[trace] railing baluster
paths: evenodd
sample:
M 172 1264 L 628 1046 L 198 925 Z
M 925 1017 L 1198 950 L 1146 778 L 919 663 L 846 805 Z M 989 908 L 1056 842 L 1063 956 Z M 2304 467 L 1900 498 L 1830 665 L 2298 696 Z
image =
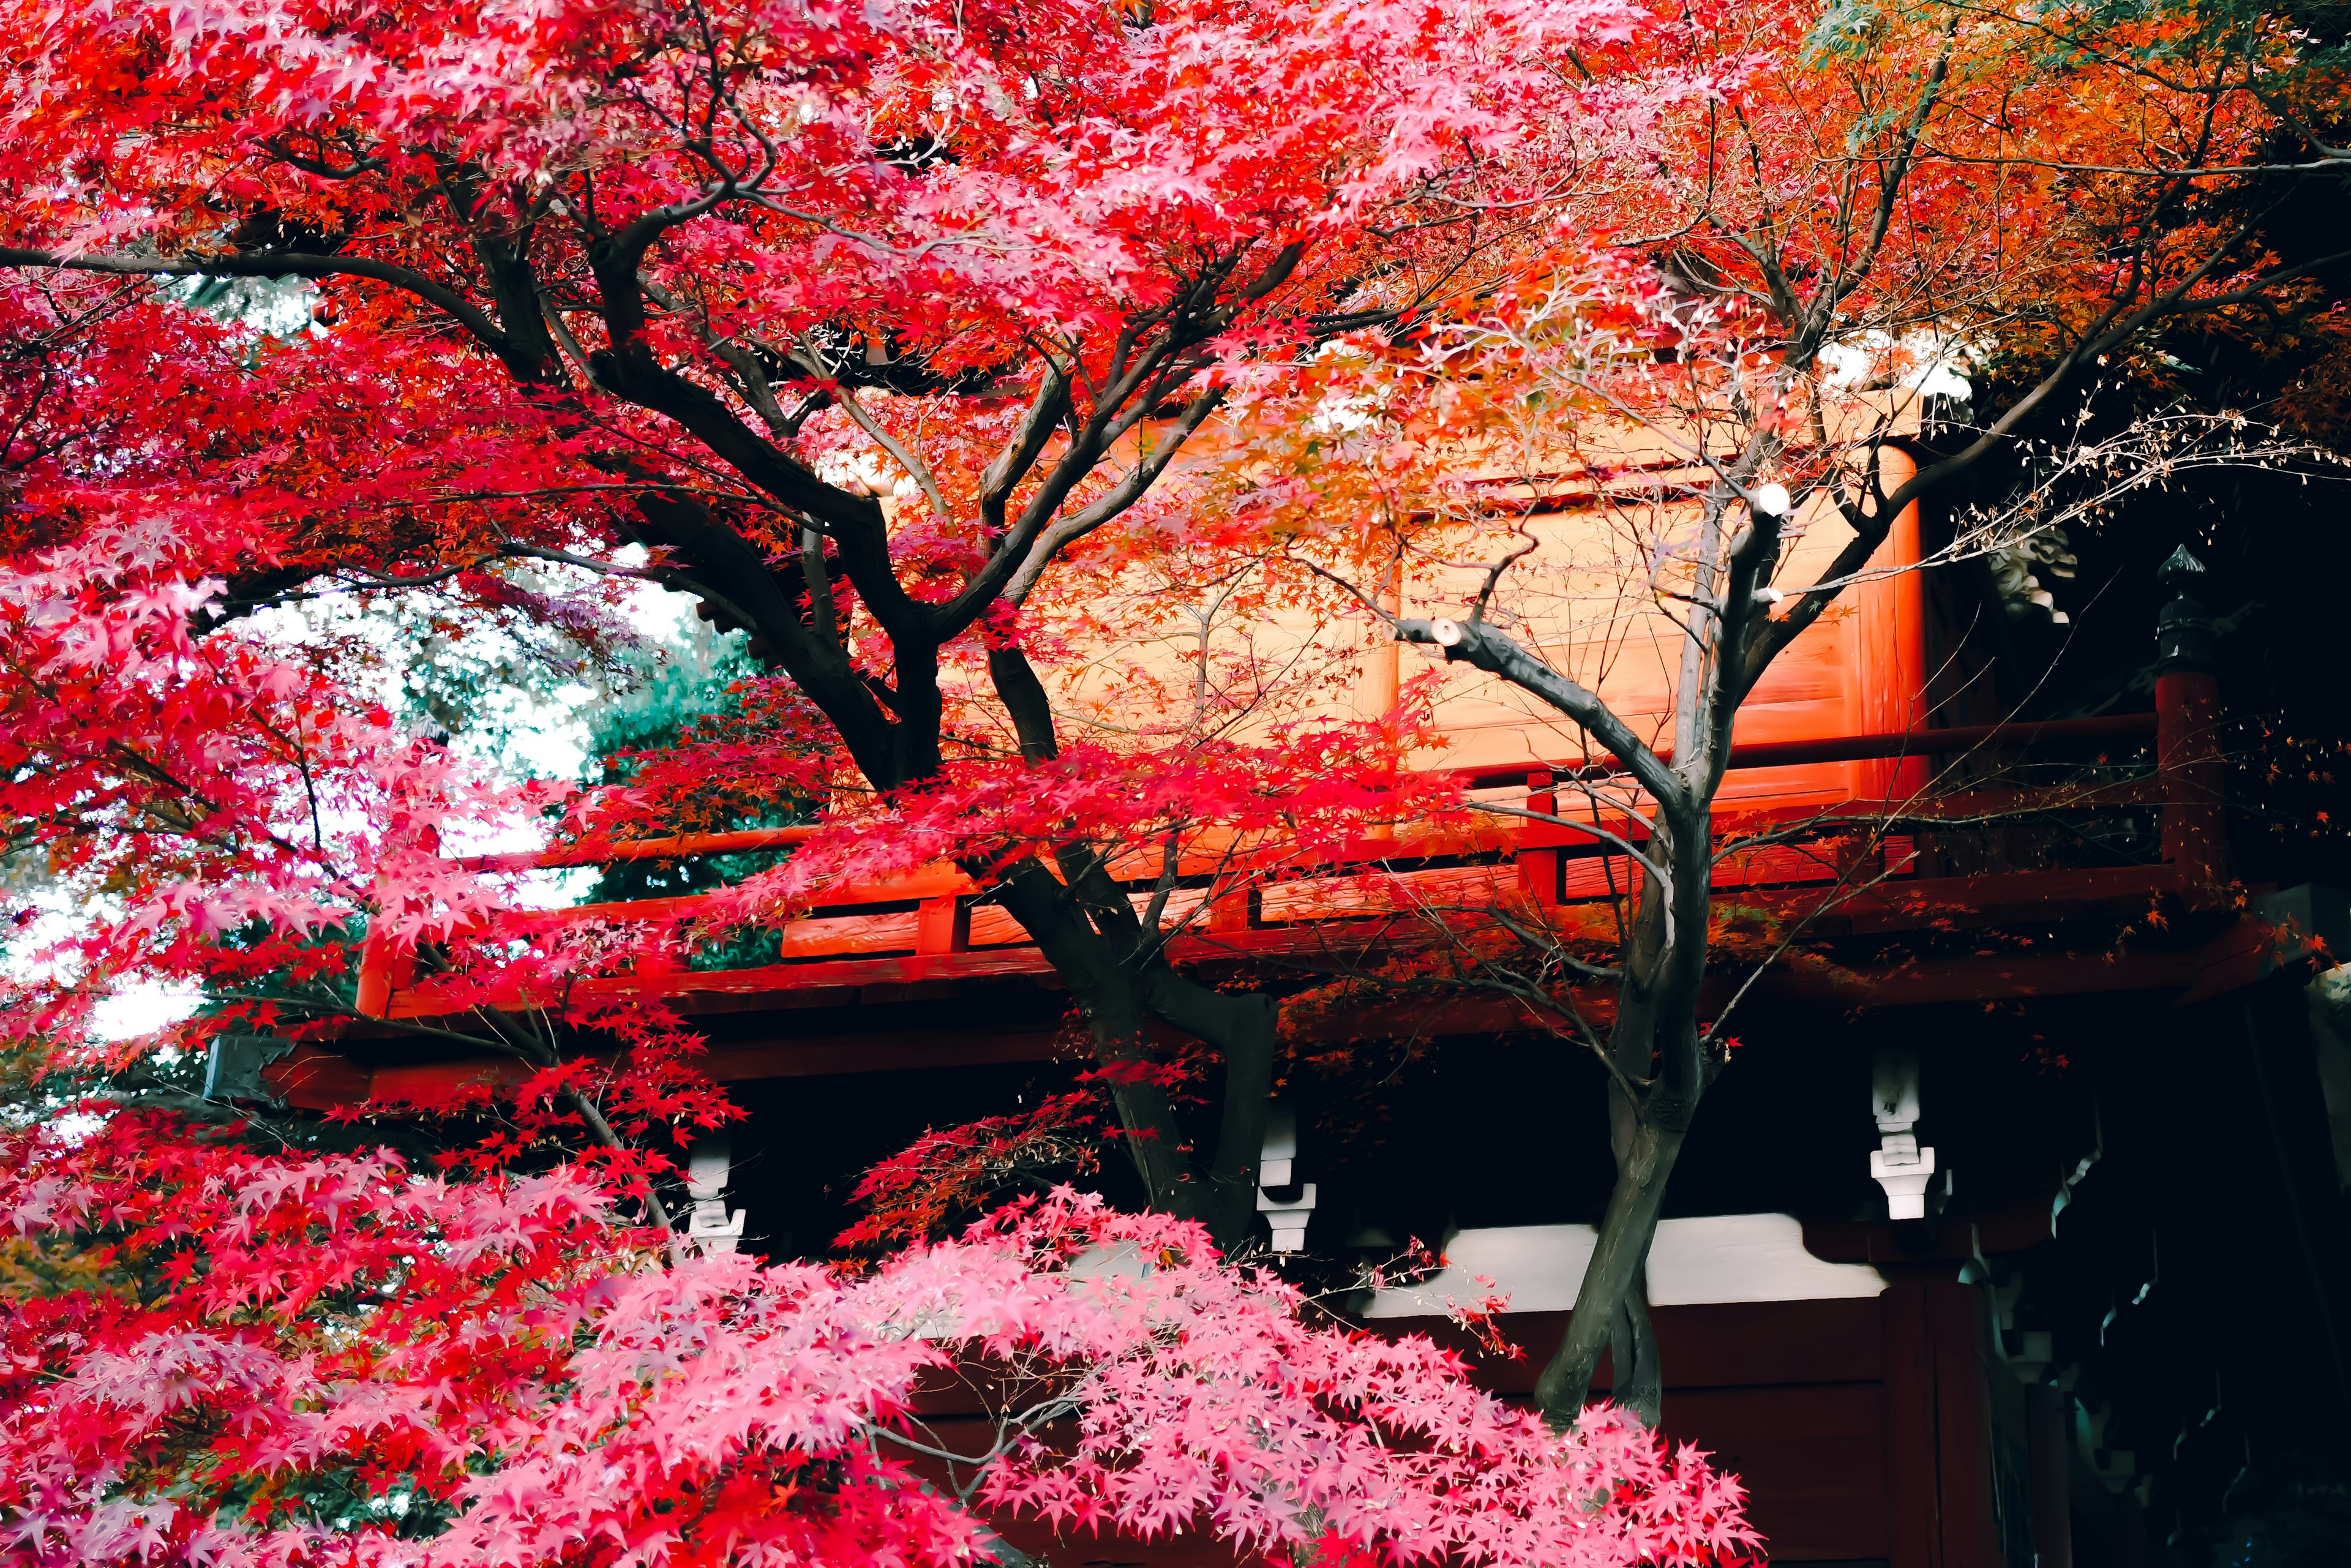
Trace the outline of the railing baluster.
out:
M 1521 887 L 1541 904 L 1551 905 L 1562 902 L 1562 852 L 1556 848 L 1521 849 L 1516 854 Z M 1557 815 L 1557 796 L 1552 790 L 1553 777 L 1549 769 L 1533 769 L 1527 774 L 1527 810 Z M 1538 826 L 1535 822 L 1521 822 L 1521 832 Z
M 922 955 L 935 955 L 968 951 L 971 919 L 970 906 L 965 898 L 953 895 L 920 901 L 917 905 L 916 952 Z

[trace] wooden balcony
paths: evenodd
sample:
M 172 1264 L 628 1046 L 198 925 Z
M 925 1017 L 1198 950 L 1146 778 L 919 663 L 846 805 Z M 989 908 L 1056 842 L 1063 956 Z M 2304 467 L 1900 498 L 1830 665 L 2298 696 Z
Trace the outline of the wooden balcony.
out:
M 1786 967 L 1760 979 L 1753 1001 L 1844 1009 L 2103 990 L 2207 994 L 2258 974 L 2273 937 L 2235 908 L 2220 825 L 2215 695 L 2209 674 L 2165 674 L 2155 711 L 2065 721 L 1936 727 L 1926 711 L 1929 653 L 1916 515 L 1905 515 L 1844 612 L 1822 619 L 1782 657 L 1741 712 L 1715 825 L 1724 842 L 1767 831 L 1779 839 L 1724 856 L 1714 879 L 1749 915 L 1851 946 L 1834 964 Z M 1045 957 L 962 870 L 940 864 L 880 883 L 839 884 L 776 935 L 772 963 L 731 969 L 652 967 L 576 984 L 571 999 L 656 998 L 698 1021 L 713 1037 L 708 1067 L 722 1081 L 933 1063 L 1035 1059 L 1052 1053 L 1064 1001 Z M 1497 815 L 1472 828 L 1398 829 L 1309 865 L 1281 843 L 1196 843 L 1161 916 L 1176 960 L 1213 970 L 1310 966 L 1416 940 L 1403 905 L 1489 904 L 1499 893 L 1586 924 L 1637 886 L 1637 866 L 1578 831 Z M 406 956 L 371 941 L 360 966 L 358 1021 L 273 1068 L 273 1081 L 297 1103 L 327 1104 L 380 1093 L 411 1098 L 513 1071 L 498 1061 L 455 1056 L 415 1030 L 464 1009 L 531 1009 L 550 1000 L 517 990 L 460 1001 Z M 1521 621 L 1517 633 L 1604 696 L 1661 750 L 1669 741 L 1671 677 L 1682 632 L 1670 619 L 1626 617 L 1626 590 L 1578 565 L 1607 497 L 1538 497 L 1562 559 L 1546 615 Z M 1628 779 L 1574 733 L 1472 670 L 1446 668 L 1435 714 L 1447 746 L 1428 758 L 1481 800 L 1546 807 L 1573 784 L 1603 826 L 1634 842 L 1643 836 Z M 789 827 L 479 857 L 474 869 L 506 871 L 789 850 L 816 831 Z M 1490 1033 L 1537 1027 L 1517 1004 L 1463 998 L 1437 1009 L 1400 1001 L 1299 1027 L 1306 1030 Z M 2146 824 L 2133 852 L 2103 863 L 2046 866 L 1983 850 L 2049 824 L 2103 818 Z M 538 911 L 512 917 L 517 932 L 586 922 L 688 924 L 706 907 L 705 895 Z M 2078 942 L 1960 952 L 1952 933 L 2085 921 Z M 1398 650 L 1358 648 L 1357 714 L 1377 715 L 1397 700 Z M 1812 517 L 1794 546 L 1792 580 L 1832 557 L 1845 537 L 1833 517 Z M 1113 864 L 1141 911 L 1162 868 L 1156 849 Z M 2015 785 L 2010 765 L 2054 756 L 2074 765 L 2063 787 Z M 2191 917 L 2115 951 L 2112 931 L 2153 908 Z M 904 1003 L 969 1002 L 955 1030 L 905 1015 Z M 1897 962 L 1872 955 L 1872 943 L 1901 932 L 1938 939 Z M 1419 584 L 1428 603 L 1447 603 L 1461 583 Z
M 1951 829 L 2134 807 L 2173 819 L 2210 810 L 2179 766 L 2073 788 L 1980 789 L 1904 799 L 1847 798 L 1825 814 L 1810 787 L 1792 801 L 1752 789 L 1718 818 L 1726 833 L 1801 822 L 1817 836 L 1725 857 L 1715 880 L 1746 909 L 1834 941 L 2136 917 L 2158 905 L 2192 917 L 2125 953 L 2053 946 L 1777 972 L 1761 981 L 1758 1000 L 1843 1009 L 2100 991 L 2173 991 L 2184 1001 L 2253 979 L 2271 958 L 2273 933 L 2236 911 L 2237 896 L 2203 861 L 1934 875 L 1938 837 Z M 959 1062 L 1045 1059 L 1056 1051 L 1059 984 L 1041 953 L 959 870 L 941 867 L 886 883 L 834 888 L 822 907 L 783 928 L 780 962 L 737 969 L 670 969 L 583 982 L 575 998 L 659 998 L 713 1033 L 707 1069 L 721 1081 Z M 1176 961 L 1212 967 L 1319 961 L 1414 937 L 1377 897 L 1383 886 L 1433 903 L 1528 893 L 1563 917 L 1605 905 L 1637 885 L 1637 869 L 1566 829 L 1500 823 L 1488 829 L 1368 840 L 1354 864 L 1283 865 L 1269 879 L 1229 866 L 1167 903 Z M 353 1024 L 331 1045 L 306 1043 L 270 1074 L 293 1103 L 322 1106 L 376 1096 L 424 1100 L 456 1084 L 512 1076 L 511 1063 L 453 1055 L 400 1026 L 447 1019 L 452 1008 L 431 977 L 386 962 L 380 949 L 369 953 L 360 998 L 383 1025 Z M 1987 747 L 2135 747 L 2166 728 L 2158 713 L 2046 724 L 1761 743 L 1733 754 L 1736 776 L 1879 764 L 1886 772 Z M 1401 1001 L 1311 1028 L 1331 1031 L 1496 1032 L 1535 1027 L 1517 1005 L 1463 998 L 1438 1009 Z M 489 869 L 653 860 L 790 846 L 812 830 L 788 828 L 497 858 Z M 528 921 L 691 920 L 702 897 L 539 911 Z M 892 1027 L 900 1003 L 969 1001 L 962 1030 Z M 1479 770 L 1470 781 L 1524 798 L 1544 792 L 1547 770 Z M 546 1000 L 515 993 L 493 1005 L 521 1009 Z M 1132 867 L 1139 885 L 1157 868 Z

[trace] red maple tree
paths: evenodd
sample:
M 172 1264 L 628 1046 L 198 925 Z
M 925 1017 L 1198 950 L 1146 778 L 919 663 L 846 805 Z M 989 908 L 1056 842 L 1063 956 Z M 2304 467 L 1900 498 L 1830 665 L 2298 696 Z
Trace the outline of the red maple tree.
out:
M 1030 654 L 1057 561 L 1178 527 L 1155 490 L 1236 392 L 1277 391 L 1332 334 L 1400 320 L 1513 266 L 1559 199 L 1547 152 L 1674 82 L 1646 35 L 1680 26 L 1626 0 L 1562 5 L 574 5 L 277 10 L 13 7 L 0 221 L 12 336 L 10 800 L 59 871 L 110 888 L 125 915 L 83 933 L 66 982 L 24 1000 L 25 1030 L 57 1034 L 122 973 L 203 974 L 213 986 L 328 968 L 317 938 L 363 915 L 379 946 L 488 932 L 501 895 L 439 858 L 454 821 L 544 809 L 544 792 L 498 796 L 354 699 L 347 651 L 274 643 L 236 618 L 323 592 L 434 594 L 452 616 L 554 623 L 582 643 L 612 636 L 609 584 L 641 580 L 691 596 L 789 681 L 759 743 L 729 753 L 770 795 L 825 802 L 845 826 L 915 808 L 939 824 L 992 796 L 1018 820 L 922 842 L 975 868 L 1068 981 L 1106 1059 L 1136 1060 L 1149 1019 L 1206 1041 L 1223 1065 L 1223 1124 L 1213 1149 L 1191 1150 L 1152 1073 L 1112 1084 L 1154 1204 L 1244 1234 L 1276 1041 L 1271 999 L 1204 987 L 1174 968 L 1072 821 L 1106 802 L 1143 833 L 1174 792 L 1233 780 L 1203 817 L 1298 815 L 1269 797 L 1321 770 L 1330 816 L 1379 809 L 1382 735 L 1333 739 L 1302 762 L 1213 746 L 1169 763 L 1069 752 Z M 177 310 L 159 279 L 307 278 L 325 336 L 275 343 Z M 528 956 L 477 940 L 485 997 L 661 956 L 643 933 Z M 573 803 L 572 829 L 592 839 L 694 810 L 658 785 Z M 911 829 L 803 847 L 788 882 L 854 873 L 915 841 Z M 290 990 L 244 988 L 238 1026 L 291 1028 Z M 1104 769 L 1180 788 L 1137 802 Z M 554 594 L 516 578 L 519 565 L 572 581 Z M 560 1043 L 506 1043 L 551 1071 Z M 1581 165 L 1589 179 L 1639 151 L 1631 143 Z
M 1064 1191 L 849 1279 L 815 1265 L 763 1266 L 737 1255 L 666 1260 L 665 1238 L 619 1222 L 606 1189 L 576 1168 L 471 1182 L 421 1178 L 389 1155 L 274 1156 L 127 1113 L 72 1134 L 12 1133 L 0 1142 L 0 1264 L 15 1300 L 0 1320 L 0 1540 L 25 1563 L 460 1564 L 952 1563 L 1028 1561 L 999 1535 L 1207 1533 L 1237 1556 L 1285 1551 L 1350 1562 L 1608 1564 L 1736 1563 L 1754 1545 L 1737 1485 L 1624 1417 L 1601 1413 L 1567 1437 L 1472 1388 L 1458 1358 L 1423 1341 L 1384 1342 L 1311 1323 L 1289 1287 L 1223 1266 L 1196 1224 L 1120 1217 Z
M 2326 306 L 2318 277 L 2342 256 L 2276 253 L 2264 225 L 2351 172 L 2351 161 L 2305 129 L 2338 101 L 2344 63 L 2283 17 L 2262 12 L 1933 5 L 1903 12 L 1758 6 L 1711 17 L 1662 51 L 1706 89 L 1656 100 L 1647 177 L 1572 198 L 1586 231 L 1472 303 L 1359 384 L 1354 446 L 1326 489 L 1359 497 L 1385 547 L 1379 570 L 1351 584 L 1378 624 L 1540 705 L 1594 760 L 1523 804 L 1488 805 L 1610 852 L 1626 882 L 1611 912 L 1519 910 L 1483 924 L 1489 947 L 1445 977 L 1499 989 L 1606 1067 L 1616 1179 L 1567 1333 L 1537 1392 L 1555 1421 L 1580 1410 L 1613 1339 L 1618 1398 L 1655 1416 L 1662 1390 L 1643 1276 L 1661 1204 L 1698 1103 L 1728 1061 L 1733 1016 L 1754 977 L 1802 934 L 1726 913 L 1715 892 L 1724 862 L 1807 835 L 1846 886 L 1896 799 L 1727 837 L 1716 821 L 1739 718 L 1784 654 L 1874 578 L 2022 547 L 2204 465 L 2285 463 L 2316 455 L 2291 440 L 2266 446 L 2241 415 L 2170 411 L 2051 443 L 2054 410 L 2088 423 L 2096 382 L 2156 371 L 2159 333 L 2183 323 L 2241 329 Z M 2006 504 L 1949 508 L 1949 541 L 1904 562 L 1886 548 L 1901 521 L 2037 431 L 2035 481 Z M 1463 482 L 1465 449 L 1484 484 L 1569 491 L 1603 521 L 1564 540 Z M 1657 671 L 1629 704 L 1606 691 L 1606 674 L 1643 625 L 1658 628 Z M 1928 696 L 1900 691 L 1895 729 L 1923 727 Z M 1728 966 L 1727 1003 L 1704 1000 L 1707 981 Z
M 733 899 L 747 918 L 804 908 L 829 880 L 953 859 L 985 882 L 1067 982 L 1109 1064 L 1145 1068 L 1150 1021 L 1205 1041 L 1222 1071 L 1218 1137 L 1196 1151 L 1152 1071 L 1107 1080 L 1153 1203 L 1228 1245 L 1248 1230 L 1276 1041 L 1272 999 L 1205 986 L 1167 961 L 1158 895 L 1139 910 L 1109 867 L 1119 850 L 1186 833 L 1282 831 L 1302 855 L 1442 796 L 1405 772 L 1399 721 L 1210 734 L 1186 721 L 1126 742 L 1071 743 L 1038 665 L 1069 663 L 1102 575 L 1128 565 L 1305 553 L 1333 572 L 1366 559 L 1360 530 L 1300 525 L 1324 476 L 1268 467 L 1301 430 L 1321 442 L 1412 356 L 1479 332 L 1474 379 L 1423 360 L 1398 410 L 1441 436 L 1466 386 L 1536 386 L 1561 409 L 1729 421 L 1692 580 L 1703 648 L 1673 758 L 1525 664 L 1483 612 L 1399 629 L 1552 699 L 1678 817 L 1661 847 L 1701 862 L 1731 715 L 1765 662 L 1824 611 L 1907 499 L 1951 468 L 1886 481 L 1883 435 L 1816 418 L 1822 352 L 1876 332 L 1891 366 L 1909 329 L 1970 330 L 2032 312 L 2052 369 L 1970 451 L 2168 314 L 2233 309 L 2287 282 L 2232 229 L 2155 220 L 2262 156 L 2280 110 L 2231 72 L 2265 69 L 2293 39 L 2265 31 L 2153 110 L 2135 71 L 2150 22 L 2003 78 L 2019 37 L 2048 37 L 2043 14 L 1852 17 L 1852 37 L 1806 9 L 1632 4 L 745 5 L 8 4 L 0 151 L 0 805 L 89 915 L 8 999 L 16 1039 L 75 1043 L 96 1001 L 127 977 L 199 979 L 221 1004 L 177 1035 L 315 1029 L 349 1009 L 350 938 L 441 949 L 452 1007 L 552 998 L 538 1023 L 483 1038 L 527 1061 L 530 1132 L 577 1125 L 623 1180 L 651 1168 L 632 1131 L 724 1119 L 657 1011 L 565 1005 L 580 978 L 678 961 L 676 933 L 549 927 L 444 850 L 552 810 L 584 841 L 686 826 L 725 789 L 820 807 L 825 831 Z M 319 594 L 430 596 L 452 620 L 552 625 L 586 648 L 619 639 L 616 584 L 687 594 L 777 669 L 754 727 L 696 746 L 610 792 L 498 784 L 363 696 L 367 650 L 255 615 Z M 1550 1401 L 1563 1419 L 1628 1299 L 1677 1138 L 1717 1063 L 1693 1011 L 1707 926 L 1703 875 L 1678 913 L 1651 895 L 1634 942 L 1658 995 L 1610 1051 L 1662 1090 L 1626 1112 L 1626 1184 Z M 303 278 L 323 333 L 276 340 L 190 311 L 170 279 Z M 1750 503 L 1782 486 L 1842 511 L 1855 544 L 1818 585 L 1771 588 L 1780 510 Z M 1627 403 L 1657 362 L 1700 366 L 1656 404 Z M 2161 178 L 2100 172 L 2153 147 Z M 585 1060 L 590 1034 L 634 1048 Z

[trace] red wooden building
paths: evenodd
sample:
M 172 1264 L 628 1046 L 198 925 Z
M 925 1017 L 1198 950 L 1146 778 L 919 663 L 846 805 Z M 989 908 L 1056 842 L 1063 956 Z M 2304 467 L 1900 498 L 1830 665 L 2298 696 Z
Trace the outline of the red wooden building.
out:
M 2294 972 L 2329 918 L 2325 893 L 2283 895 L 2231 882 L 2215 734 L 2220 702 L 2189 586 L 2168 607 L 2152 705 L 2093 717 L 2009 724 L 1934 698 L 1964 624 L 1933 576 L 1909 572 L 1863 590 L 1855 614 L 1823 624 L 1743 713 L 1721 826 L 1865 817 L 1883 831 L 1726 860 L 1719 881 L 1748 904 L 1809 925 L 1817 961 L 1782 966 L 1758 983 L 1740 1053 L 1706 1108 L 1651 1268 L 1670 1435 L 1708 1448 L 1747 1479 L 1775 1563 L 1949 1568 L 2144 1563 L 2164 1552 L 2164 1458 L 2146 1437 L 2126 1453 L 2081 1333 L 2066 1328 L 2049 1264 L 2105 1149 L 2113 1113 L 2045 1064 L 2136 1033 L 2150 1040 Z M 699 1229 L 778 1252 L 822 1250 L 849 1176 L 927 1124 L 994 1111 L 1068 1069 L 1067 1001 L 1045 960 L 961 873 L 945 868 L 883 885 L 848 887 L 785 933 L 774 963 L 605 982 L 657 990 L 708 1034 L 708 1066 L 751 1110 L 720 1163 L 703 1162 Z M 1487 1002 L 1409 1002 L 1332 1020 L 1329 1031 L 1417 1042 L 1392 1089 L 1291 1075 L 1298 1134 L 1263 1205 L 1290 1247 L 1343 1261 L 1420 1235 L 1511 1291 L 1526 1362 L 1481 1361 L 1496 1387 L 1524 1391 L 1558 1334 L 1608 1175 L 1596 1078 L 1587 1063 L 1531 1035 L 1515 1010 Z M 1177 958 L 1211 973 L 1370 940 L 1384 923 L 1350 917 L 1347 866 L 1234 892 L 1177 944 Z M 1504 877 L 1559 904 L 1606 896 L 1626 869 L 1572 833 L 1508 827 L 1366 846 L 1433 886 Z M 426 1093 L 505 1068 L 394 1029 L 357 1028 L 268 1065 L 271 1090 L 298 1107 Z M 1541 796 L 1585 754 L 1549 748 L 1552 732 L 1465 689 L 1451 758 L 1481 789 Z M 390 1021 L 438 1016 L 433 981 L 371 958 L 361 1005 Z M 1438 1280 L 1359 1301 L 1366 1322 L 1446 1333 Z M 790 843 L 790 829 L 622 846 L 599 858 L 664 859 Z M 1096 1541 L 1053 1551 L 1057 1565 L 1122 1568 L 1183 1553 Z M 1580 1103 L 1592 1110 L 1572 1147 L 1527 1106 Z M 1897 562 L 1918 555 L 1916 522 L 1891 543 Z M 1853 854 L 1872 856 L 1865 891 L 1850 887 Z M 1637 711 L 1637 671 L 1611 694 Z

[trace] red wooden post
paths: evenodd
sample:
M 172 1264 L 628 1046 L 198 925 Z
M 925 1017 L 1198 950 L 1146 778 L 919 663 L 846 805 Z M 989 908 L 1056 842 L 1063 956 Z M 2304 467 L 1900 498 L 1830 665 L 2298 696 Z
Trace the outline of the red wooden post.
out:
M 404 953 L 395 950 L 379 918 L 362 942 L 359 967 L 355 978 L 355 1010 L 363 1017 L 388 1018 L 392 995 L 413 985 L 416 958 L 413 948 Z
M 2070 1489 L 2070 1448 L 2065 1396 L 2053 1387 L 2034 1384 L 2025 1389 L 2028 1453 L 2033 1547 L 2039 1568 L 2073 1568 Z
M 1883 1309 L 1886 1484 L 1892 1526 L 1888 1546 L 1889 1568 L 1945 1568 L 1937 1467 L 1935 1362 L 1930 1333 L 1927 1284 L 1923 1279 L 1889 1270 L 1890 1288 L 1878 1298 Z
M 2228 879 L 2223 765 L 2217 738 L 2220 714 L 2219 685 L 2213 671 L 2213 632 L 2210 612 L 2193 592 L 2204 577 L 2204 567 L 2182 546 L 2159 569 L 2158 579 L 2173 594 L 2159 612 L 2158 632 L 2157 759 L 2164 791 L 2161 821 L 2161 859 L 2197 883 L 2214 884 Z
M 1517 856 L 1521 887 L 1539 903 L 1549 905 L 1560 903 L 1562 897 L 1561 852 L 1555 848 L 1520 850 Z M 1558 810 L 1557 795 L 1551 789 L 1554 779 L 1549 770 L 1531 770 L 1528 775 L 1527 809 L 1556 815 Z M 1539 824 L 1525 822 L 1521 831 L 1534 828 Z
M 1867 829 L 1856 826 L 1848 829 L 1834 841 L 1830 852 L 1831 862 L 1839 879 L 1849 886 L 1865 886 L 1874 880 L 1885 864 L 1885 841 Z
M 1228 887 L 1210 889 L 1214 900 L 1208 908 L 1207 927 L 1210 933 L 1219 934 L 1247 931 L 1252 925 L 1252 904 L 1255 895 L 1252 886 L 1245 882 Z
M 1848 638 L 1845 702 L 1847 732 L 1903 733 L 1924 727 L 1928 705 L 1924 580 L 1918 566 L 1922 553 L 1919 508 L 1915 502 L 1896 516 L 1870 565 L 1882 575 L 1855 587 L 1856 612 Z M 1930 775 L 1926 757 L 1913 747 L 1884 754 L 1867 765 L 1844 770 L 1846 788 L 1858 799 L 1907 800 L 1925 789 Z M 1891 491 L 1917 472 L 1909 455 L 1889 446 L 1881 452 L 1881 483 Z
M 1941 1531 L 1941 1568 L 2006 1568 L 1998 1526 L 1991 1469 L 1992 1433 L 1982 1301 L 1979 1291 L 1949 1279 L 1928 1282 L 1928 1312 L 1934 1343 L 1937 1470 Z
M 971 915 L 967 903 L 959 896 L 950 896 L 923 900 L 918 904 L 915 951 L 923 956 L 967 951 L 969 946 Z

